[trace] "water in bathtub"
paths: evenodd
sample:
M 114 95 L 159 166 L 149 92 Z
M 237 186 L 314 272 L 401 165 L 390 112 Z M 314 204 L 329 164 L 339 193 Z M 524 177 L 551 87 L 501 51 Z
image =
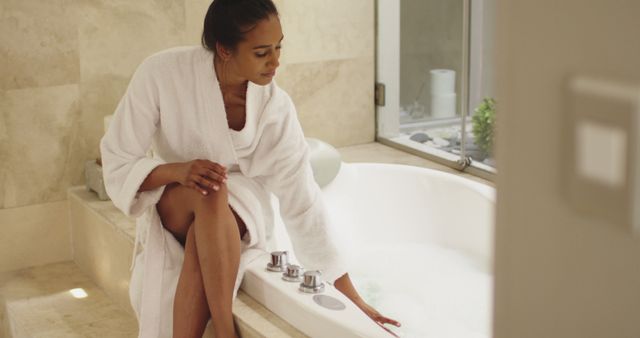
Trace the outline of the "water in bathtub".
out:
M 402 323 L 402 328 L 386 325 L 401 337 L 422 338 L 487 338 L 491 336 L 492 290 L 492 275 L 475 261 L 459 252 L 435 245 L 415 244 L 407 244 L 383 247 L 373 246 L 359 250 L 350 273 L 355 285 L 367 302 L 383 314 Z

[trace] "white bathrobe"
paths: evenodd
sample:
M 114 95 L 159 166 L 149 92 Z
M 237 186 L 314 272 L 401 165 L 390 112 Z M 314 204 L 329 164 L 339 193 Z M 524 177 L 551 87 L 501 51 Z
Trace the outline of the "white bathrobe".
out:
M 273 226 L 273 211 L 270 201 L 271 192 L 279 199 L 281 215 L 293 244 L 295 255 L 305 268 L 322 270 L 324 280 L 333 281 L 346 272 L 344 261 L 333 237 L 333 232 L 320 190 L 314 179 L 309 159 L 309 150 L 290 97 L 273 82 L 265 87 L 249 82 L 246 99 L 246 125 L 241 131 L 229 129 L 221 93 L 213 65 L 213 54 L 198 46 L 169 49 L 148 57 L 137 69 L 107 131 L 100 144 L 106 190 L 115 205 L 126 214 L 137 217 L 136 246 L 133 269 L 130 287 L 131 302 L 139 321 L 140 337 L 171 337 L 173 299 L 183 260 L 183 248 L 162 225 L 155 207 L 165 187 L 138 193 L 139 187 L 152 170 L 163 163 L 184 162 L 196 159 L 205 159 L 225 165 L 228 169 L 229 203 L 247 225 L 248 234 L 243 239 L 241 261 L 234 292 L 235 297 L 246 265 L 266 248 L 266 241 Z

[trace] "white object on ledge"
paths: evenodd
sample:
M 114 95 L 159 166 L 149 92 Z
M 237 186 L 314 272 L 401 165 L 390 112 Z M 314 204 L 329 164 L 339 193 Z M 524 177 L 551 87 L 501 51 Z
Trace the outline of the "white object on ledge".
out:
M 430 71 L 431 77 L 431 116 L 437 118 L 443 118 L 454 117 L 456 113 L 456 105 L 455 78 L 456 74 L 455 71 L 447 69 L 434 69 Z
M 87 191 L 94 191 L 97 195 L 100 200 L 103 201 L 109 200 L 109 197 L 106 192 L 104 184 L 102 167 L 97 164 L 95 160 L 90 160 L 85 162 L 84 174 L 85 176 L 85 187 Z
M 446 69 L 433 69 L 430 71 L 431 79 L 431 94 L 448 94 L 455 93 L 455 78 L 456 74 L 454 70 Z
M 339 152 L 331 145 L 318 139 L 307 137 L 306 140 L 310 149 L 310 160 L 315 180 L 321 188 L 330 183 L 337 175 L 340 169 L 341 163 L 341 157 Z

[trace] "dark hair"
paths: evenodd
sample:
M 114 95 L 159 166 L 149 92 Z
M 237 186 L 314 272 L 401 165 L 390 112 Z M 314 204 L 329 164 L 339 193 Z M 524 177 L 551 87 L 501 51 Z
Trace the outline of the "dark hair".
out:
M 204 27 L 201 41 L 204 48 L 215 53 L 217 42 L 226 48 L 235 49 L 238 43 L 244 39 L 244 34 L 248 32 L 254 28 L 260 20 L 266 19 L 271 15 L 278 16 L 278 12 L 274 3 L 270 0 L 214 0 L 210 5 L 204 20 Z

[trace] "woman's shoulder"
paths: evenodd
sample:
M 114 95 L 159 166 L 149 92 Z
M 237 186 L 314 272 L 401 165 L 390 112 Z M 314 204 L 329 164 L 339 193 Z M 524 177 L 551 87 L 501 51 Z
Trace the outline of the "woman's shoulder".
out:
M 282 118 L 285 111 L 293 110 L 293 102 L 288 93 L 277 84 L 275 80 L 273 80 L 267 85 L 261 86 L 262 92 L 262 104 L 264 112 L 268 115 L 271 115 L 280 119 Z
M 268 85 L 264 86 L 264 94 L 265 101 L 274 104 L 291 104 L 292 102 L 290 95 L 282 88 L 277 84 L 274 78 Z

